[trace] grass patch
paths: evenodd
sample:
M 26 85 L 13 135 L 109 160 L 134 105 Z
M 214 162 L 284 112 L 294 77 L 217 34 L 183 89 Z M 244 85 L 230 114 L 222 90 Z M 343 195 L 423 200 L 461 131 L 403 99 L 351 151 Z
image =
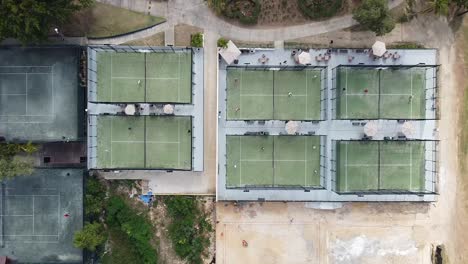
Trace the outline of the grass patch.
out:
M 148 27 L 165 21 L 165 19 L 160 17 L 156 17 L 102 3 L 96 2 L 93 6 L 76 13 L 72 18 L 70 22 L 62 26 L 62 30 L 66 36 L 84 36 L 92 38 L 105 37 L 109 37 L 134 31 Z
M 209 234 L 212 230 L 211 224 L 207 221 L 207 217 L 200 208 L 199 202 L 194 197 L 173 196 L 165 199 L 168 213 L 171 218 L 170 224 L 168 228 L 169 236 L 171 240 L 175 251 L 178 256 L 192 264 L 203 264 L 202 257 L 206 255 L 206 250 L 210 243 Z
M 468 84 L 466 81 L 462 91 L 463 93 L 463 99 L 460 106 L 461 108 L 459 121 L 461 126 L 460 132 L 459 153 L 460 166 L 462 174 L 460 175 L 465 175 L 468 170 L 468 163 L 467 165 L 468 157 L 468 91 Z M 463 30 L 463 46 L 465 62 L 465 69 L 468 69 L 468 23 L 464 23 L 462 30 Z
M 164 46 L 165 44 L 165 34 L 164 32 L 160 32 L 149 37 L 132 41 L 124 43 L 125 45 L 142 46 Z
M 312 19 L 316 19 L 325 18 L 331 17 L 337 14 L 342 8 L 343 4 L 343 0 L 297 0 L 299 9 L 302 11 L 304 15 Z
M 412 42 L 401 42 L 397 43 L 389 44 L 387 48 L 392 49 L 422 49 L 426 48 L 421 44 Z

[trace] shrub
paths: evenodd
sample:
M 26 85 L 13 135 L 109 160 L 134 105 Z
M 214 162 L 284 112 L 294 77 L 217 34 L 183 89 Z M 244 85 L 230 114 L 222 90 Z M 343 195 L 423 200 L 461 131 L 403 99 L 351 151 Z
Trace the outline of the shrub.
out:
M 221 48 L 227 48 L 228 40 L 227 40 L 223 38 L 219 38 L 217 42 L 217 46 Z
M 102 245 L 106 241 L 106 237 L 105 232 L 103 226 L 99 223 L 95 222 L 93 223 L 86 223 L 82 230 L 75 233 L 73 243 L 75 247 L 82 249 L 86 249 L 90 251 L 95 251 L 98 246 Z
M 226 17 L 234 19 L 238 19 L 241 23 L 246 24 L 256 24 L 261 10 L 261 3 L 257 0 L 235 0 L 227 3 L 224 9 L 223 13 Z
M 106 189 L 105 186 L 100 183 L 98 179 L 92 177 L 88 177 L 86 183 L 84 202 L 85 210 L 85 215 L 88 219 L 93 220 L 97 220 L 102 212 L 105 204 Z
M 191 36 L 191 46 L 194 47 L 203 47 L 203 37 L 202 33 L 197 33 Z
M 204 215 L 199 208 L 196 200 L 190 197 L 185 197 L 177 196 L 168 198 L 165 201 L 168 212 L 172 220 L 169 226 L 169 237 L 171 238 L 176 254 L 190 263 L 197 264 L 202 264 L 202 255 L 210 242 L 207 233 L 212 231 L 211 224 L 206 220 Z
M 363 0 L 360 6 L 353 11 L 353 18 L 357 21 L 363 26 L 372 31 L 376 33 L 377 37 L 383 35 L 392 31 L 395 26 L 395 23 L 389 12 L 386 0 Z
M 145 264 L 152 264 L 157 263 L 157 256 L 155 251 L 150 243 L 153 237 L 153 229 L 148 219 L 127 205 L 123 198 L 116 196 L 112 196 L 109 200 L 107 210 L 107 222 L 110 227 L 119 229 L 128 236 L 140 256 Z
M 341 0 L 298 0 L 298 7 L 304 15 L 312 19 L 326 18 L 333 16 L 339 12 L 342 7 L 343 1 Z
M 111 251 L 108 251 L 102 256 L 101 261 L 102 264 L 117 264 L 140 263 L 144 263 L 144 261 L 140 255 L 136 250 L 134 246 L 133 241 L 122 231 L 118 228 L 109 228 L 110 246 Z

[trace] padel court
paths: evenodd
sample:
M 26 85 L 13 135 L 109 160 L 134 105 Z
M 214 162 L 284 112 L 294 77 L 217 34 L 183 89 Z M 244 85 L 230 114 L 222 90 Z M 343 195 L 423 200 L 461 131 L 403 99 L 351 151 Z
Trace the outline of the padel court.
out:
M 354 67 L 339 66 L 336 70 L 336 119 L 425 119 L 426 99 L 426 69 L 417 67 L 413 68 L 404 68 Z
M 168 169 L 191 170 L 192 166 L 192 121 L 191 117 L 174 116 L 97 116 L 97 168 L 124 168 L 143 169 L 147 168 L 156 169 Z
M 227 146 L 227 172 L 226 179 L 228 188 L 245 187 L 279 187 L 283 186 L 288 187 L 294 186 L 299 187 L 318 187 L 321 185 L 320 166 L 320 136 L 228 136 L 226 142 Z
M 98 102 L 138 102 L 161 103 L 171 102 L 174 103 L 191 103 L 192 95 L 192 55 L 191 50 L 186 50 L 182 52 L 150 52 L 146 53 L 138 52 L 124 52 L 102 51 L 97 53 L 97 80 L 96 97 Z
M 336 169 L 336 191 L 345 193 L 348 192 L 367 192 L 392 191 L 423 192 L 425 189 L 425 148 L 424 141 L 336 141 Z
M 35 140 L 40 141 L 65 140 L 75 140 L 80 137 L 79 127 L 81 111 L 78 110 L 85 92 L 79 90 L 78 81 L 78 57 L 79 53 L 77 48 L 10 48 L 8 49 L 0 49 L 0 134 L 6 135 L 7 139 Z
M 82 228 L 83 220 L 83 171 L 75 169 L 36 169 L 32 176 L 19 176 L 6 182 L 2 187 L 1 204 L 0 202 L 1 214 L 0 222 L 2 234 L 1 238 L 2 246 L 0 250 L 0 255 L 6 255 L 18 260 L 22 263 L 46 263 L 53 262 L 80 263 L 82 258 L 81 251 L 73 246 L 73 234 Z
M 256 70 L 245 68 L 227 68 L 227 120 L 321 120 L 321 70 L 305 68 L 303 69 L 290 69 L 274 70 L 270 69 Z

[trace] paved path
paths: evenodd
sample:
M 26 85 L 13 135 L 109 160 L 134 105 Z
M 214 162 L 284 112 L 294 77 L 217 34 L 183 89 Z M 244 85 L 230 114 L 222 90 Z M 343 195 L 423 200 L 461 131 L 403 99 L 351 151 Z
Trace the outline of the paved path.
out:
M 124 37 L 111 38 L 98 40 L 90 40 L 89 43 L 94 44 L 120 44 L 132 40 L 147 37 L 166 30 L 171 27 L 177 24 L 186 24 L 202 28 L 206 31 L 210 31 L 216 33 L 225 37 L 240 40 L 257 42 L 266 41 L 287 40 L 316 35 L 346 28 L 358 24 L 352 19 L 352 15 L 347 15 L 330 19 L 325 21 L 313 22 L 300 25 L 269 28 L 262 28 L 257 26 L 251 27 L 243 27 L 231 24 L 216 16 L 207 6 L 205 0 L 170 0 L 167 2 L 156 2 L 148 0 L 98 0 L 98 1 L 133 10 L 143 12 L 149 12 L 153 15 L 166 17 L 167 22 L 144 31 L 128 35 Z M 406 0 L 389 0 L 389 7 L 394 8 Z

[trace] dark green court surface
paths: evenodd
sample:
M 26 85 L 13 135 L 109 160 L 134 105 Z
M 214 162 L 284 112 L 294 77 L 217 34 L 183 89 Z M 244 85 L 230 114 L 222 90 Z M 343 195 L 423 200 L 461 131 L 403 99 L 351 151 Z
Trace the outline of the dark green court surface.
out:
M 234 120 L 320 120 L 321 98 L 321 71 L 316 69 L 286 70 L 274 71 L 276 70 L 259 70 L 228 68 L 227 73 L 227 119 Z
M 83 133 L 82 124 L 84 109 L 83 103 L 84 91 L 79 88 L 78 81 L 78 67 L 79 49 L 71 47 L 52 47 L 30 48 L 9 47 L 0 49 L 0 134 L 8 140 L 35 141 L 51 141 L 76 140 L 82 137 Z
M 425 173 L 424 169 L 425 159 L 425 151 L 424 142 L 420 141 L 403 141 L 399 142 L 395 141 L 338 141 L 336 147 L 337 157 L 336 188 L 337 192 L 361 192 L 378 191 L 423 192 L 425 189 Z
M 191 117 L 141 116 L 98 116 L 97 121 L 97 168 L 127 168 L 142 169 L 146 168 L 159 169 L 171 169 L 190 170 L 192 165 L 192 144 L 192 122 Z
M 426 86 L 425 77 L 426 79 L 425 70 L 420 68 L 410 68 L 406 69 L 392 68 L 381 69 L 376 67 L 355 68 L 351 67 L 338 67 L 336 77 L 337 109 L 336 114 L 338 119 L 425 119 L 425 92 Z
M 320 178 L 320 136 L 227 136 L 227 188 L 246 187 L 319 187 L 321 183 Z
M 73 234 L 82 228 L 83 224 L 83 171 L 76 169 L 36 169 L 32 176 L 21 176 L 9 181 L 2 188 L 1 203 L 1 222 L 2 229 L 0 255 L 4 255 L 23 263 L 82 263 L 82 251 L 73 247 Z
M 97 52 L 97 102 L 141 102 L 164 103 L 170 102 L 175 103 L 190 103 L 192 92 L 191 76 L 192 56 L 190 51 L 183 52 L 151 53 L 124 52 L 118 53 L 109 51 L 105 52 Z

